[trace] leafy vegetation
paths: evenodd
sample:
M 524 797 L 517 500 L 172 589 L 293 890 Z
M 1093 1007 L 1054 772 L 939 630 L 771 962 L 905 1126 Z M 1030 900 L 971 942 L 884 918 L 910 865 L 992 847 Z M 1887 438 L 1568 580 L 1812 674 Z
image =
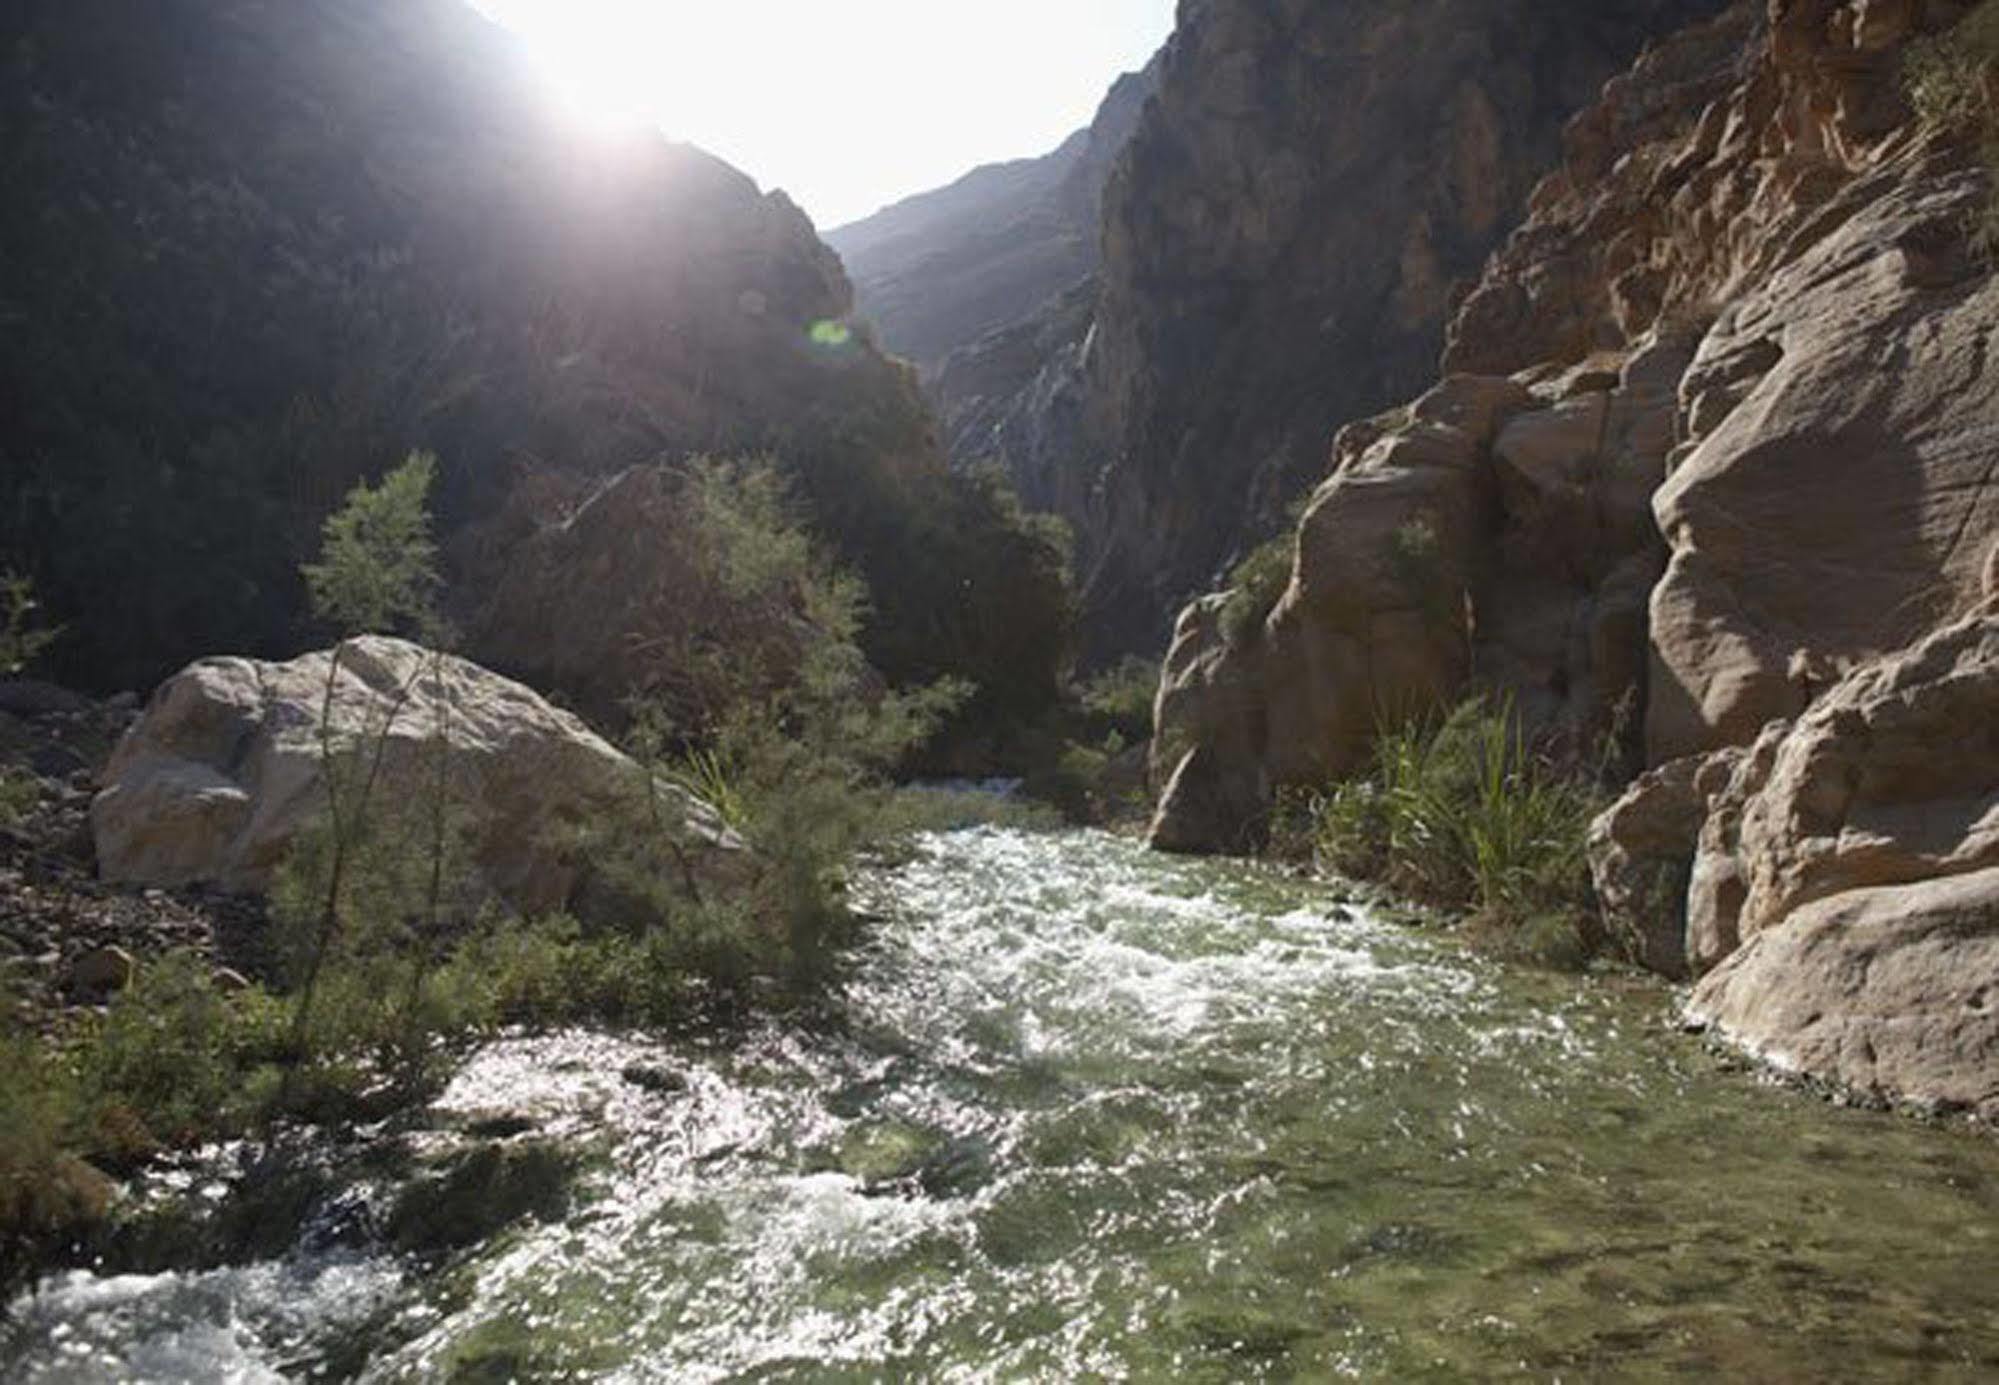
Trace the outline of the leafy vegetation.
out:
M 1078 691 L 1078 701 L 1087 720 L 1085 734 L 1106 744 L 1106 749 L 1118 750 L 1150 740 L 1153 728 L 1154 704 L 1161 678 L 1160 662 L 1130 656 L 1086 681 Z
M 1905 61 L 1905 86 L 1917 114 L 1931 123 L 1959 131 L 1978 142 L 1988 167 L 1999 168 L 1999 0 L 1983 0 L 1950 29 L 1910 45 Z M 1999 193 L 1989 204 L 1978 234 L 1988 249 L 1999 243 Z
M 1585 848 L 1588 825 L 1603 803 L 1592 782 L 1535 754 L 1510 704 L 1475 698 L 1441 717 L 1382 729 L 1371 772 L 1314 799 L 1304 810 L 1308 834 L 1320 857 L 1334 870 L 1381 883 L 1424 904 L 1472 914 L 1476 936 L 1499 952 L 1557 964 L 1577 964 L 1595 943 L 1594 903 Z
M 436 474 L 436 457 L 418 451 L 373 486 L 362 480 L 323 525 L 320 560 L 302 566 L 314 616 L 348 634 L 405 630 L 422 635 L 435 623 L 434 597 L 440 585 L 436 546 L 432 539 L 429 497 Z
M 39 603 L 35 597 L 31 580 L 13 571 L 0 572 L 0 676 L 17 675 L 38 660 L 47 648 L 60 637 L 61 631 L 44 627 L 38 617 Z
M 1231 572 L 1227 584 L 1228 596 L 1220 617 L 1222 631 L 1229 642 L 1240 644 L 1252 639 L 1275 609 L 1291 579 L 1296 550 L 1296 536 L 1288 531 L 1261 544 L 1244 557 Z

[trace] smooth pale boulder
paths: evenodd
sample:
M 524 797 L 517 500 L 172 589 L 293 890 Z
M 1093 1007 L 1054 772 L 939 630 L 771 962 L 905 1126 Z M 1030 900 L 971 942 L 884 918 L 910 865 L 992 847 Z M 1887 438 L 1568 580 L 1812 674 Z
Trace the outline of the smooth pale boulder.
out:
M 246 894 L 264 892 L 294 839 L 328 810 L 320 713 L 328 705 L 335 746 L 361 746 L 380 762 L 368 800 L 372 811 L 391 811 L 426 802 L 436 782 L 441 737 L 449 802 L 468 817 L 469 840 L 483 885 L 514 909 L 534 913 L 568 904 L 579 877 L 572 829 L 647 792 L 644 770 L 576 718 L 525 687 L 467 661 L 394 639 L 370 636 L 342 644 L 330 703 L 325 700 L 333 651 L 319 651 L 282 664 L 220 657 L 195 663 L 163 685 L 116 750 L 90 813 L 103 878 L 118 884 L 175 887 L 200 883 Z M 656 784 L 679 846 L 699 863 L 718 865 L 742 847 L 710 807 L 675 787 Z
M 1968 616 L 1901 651 L 1855 670 L 1795 721 L 1774 723 L 1736 757 L 1727 784 L 1711 796 L 1694 863 L 1686 917 L 1695 969 L 1707 971 L 1691 1000 L 1689 1016 L 1776 1063 L 1883 1097 L 1960 1107 L 1999 1117 L 1999 613 Z
M 1688 1009 L 1691 1017 L 1778 1066 L 1824 1078 L 1878 1097 L 1973 1111 L 1987 1119 L 1999 1119 L 1999 868 L 1912 884 L 1851 890 L 1804 906 L 1753 938 L 1699 984 Z

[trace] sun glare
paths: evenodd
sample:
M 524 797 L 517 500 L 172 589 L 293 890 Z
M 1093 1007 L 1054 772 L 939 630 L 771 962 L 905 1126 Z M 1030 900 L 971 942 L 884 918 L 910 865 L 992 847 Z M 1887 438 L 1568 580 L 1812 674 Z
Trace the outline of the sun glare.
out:
M 1171 26 L 1172 0 L 1014 0 L 979 5 L 965 0 L 471 0 L 491 18 L 518 34 L 546 79 L 552 107 L 579 132 L 614 138 L 645 127 L 697 145 L 769 186 L 785 188 L 825 227 L 872 211 L 889 200 L 947 183 L 977 163 L 1043 153 L 1088 121 L 1116 73 L 1142 65 Z
M 524 36 L 548 84 L 551 100 L 567 120 L 586 132 L 608 135 L 626 133 L 637 127 L 659 127 L 673 134 L 671 102 L 675 50 L 698 49 L 705 38 L 700 5 L 666 6 L 641 0 L 563 0 L 555 5 L 542 0 L 486 0 L 483 9 Z

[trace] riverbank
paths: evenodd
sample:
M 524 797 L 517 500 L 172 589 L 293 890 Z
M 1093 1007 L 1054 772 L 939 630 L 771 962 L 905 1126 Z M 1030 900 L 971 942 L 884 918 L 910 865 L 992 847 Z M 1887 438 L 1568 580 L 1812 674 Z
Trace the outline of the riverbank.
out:
M 881 919 L 820 1012 L 743 1029 L 730 1043 L 561 1032 L 483 1044 L 409 1128 L 377 1133 L 417 1151 L 474 1142 L 527 1151 L 553 1141 L 576 1156 L 565 1193 L 483 1242 L 424 1256 L 358 1232 L 231 1267 L 157 1275 L 64 1277 L 19 1309 L 3 1360 L 29 1380 L 69 1358 L 115 1363 L 125 1374 L 283 1369 L 396 1380 L 468 1371 L 798 1378 L 832 1370 L 997 1377 L 1366 1375 L 1700 1371 L 1734 1377 L 1904 1378 L 1910 1371 L 1998 1369 L 1999 1144 L 1953 1130 L 1787 1097 L 1676 1033 L 1667 989 L 1620 975 L 1609 984 L 1502 967 L 1264 867 L 1166 860 L 1104 833 L 975 831 L 923 838 L 914 857 L 856 880 L 856 902 Z M 330 1208 L 391 1207 L 410 1182 L 386 1174 L 299 1218 L 303 1227 L 386 1225 Z

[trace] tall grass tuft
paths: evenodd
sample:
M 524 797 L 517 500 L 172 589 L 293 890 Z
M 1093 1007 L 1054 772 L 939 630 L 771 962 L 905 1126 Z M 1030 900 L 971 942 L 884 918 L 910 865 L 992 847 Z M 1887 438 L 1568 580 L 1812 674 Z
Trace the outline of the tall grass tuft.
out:
M 1366 776 L 1337 786 L 1318 801 L 1313 816 L 1316 849 L 1324 863 L 1344 873 L 1380 882 L 1424 904 L 1471 913 L 1476 938 L 1498 952 L 1553 964 L 1577 964 L 1585 959 L 1597 932 L 1586 850 L 1587 829 L 1602 800 L 1588 777 L 1564 770 L 1533 751 L 1510 701 L 1475 699 L 1438 718 L 1383 729 L 1377 741 L 1374 767 Z

